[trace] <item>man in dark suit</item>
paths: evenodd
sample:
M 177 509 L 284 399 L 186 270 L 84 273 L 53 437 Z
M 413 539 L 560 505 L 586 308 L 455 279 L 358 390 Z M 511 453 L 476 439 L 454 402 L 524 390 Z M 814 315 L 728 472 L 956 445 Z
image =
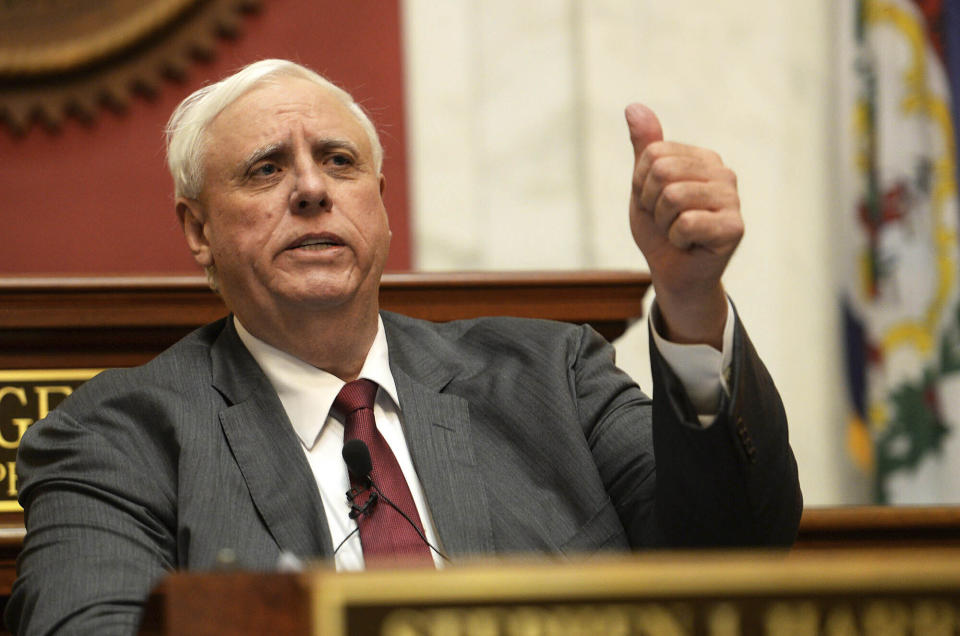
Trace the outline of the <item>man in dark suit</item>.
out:
M 340 570 L 409 560 L 443 567 L 467 555 L 528 552 L 574 554 L 657 546 L 790 545 L 796 532 L 802 503 L 783 410 L 774 387 L 728 303 L 719 278 L 743 231 L 734 176 L 711 151 L 664 141 L 655 115 L 638 104 L 625 112 L 636 157 L 629 217 L 634 239 L 648 260 L 656 293 L 651 351 L 656 399 L 651 400 L 613 364 L 612 348 L 587 327 L 501 317 L 436 325 L 378 310 L 378 287 L 390 240 L 380 168 L 382 154 L 373 126 L 349 96 L 306 68 L 269 59 L 196 93 L 177 108 L 168 130 L 168 152 L 177 192 L 176 209 L 190 248 L 233 314 L 197 331 L 142 368 L 101 373 L 25 434 L 18 461 L 28 532 L 6 618 L 19 632 L 128 633 L 136 627 L 143 600 L 153 584 L 170 568 L 214 568 L 227 551 L 240 566 L 271 570 L 281 558 L 327 560 Z M 373 467 L 346 466 L 340 455 L 345 440 L 362 440 Z

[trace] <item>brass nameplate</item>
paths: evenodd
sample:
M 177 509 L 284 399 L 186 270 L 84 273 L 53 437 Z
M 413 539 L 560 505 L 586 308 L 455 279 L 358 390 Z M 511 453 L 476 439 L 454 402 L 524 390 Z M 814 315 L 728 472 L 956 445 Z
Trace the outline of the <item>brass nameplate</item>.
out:
M 349 636 L 374 633 L 383 636 L 571 636 L 593 635 L 696 636 L 945 635 L 960 634 L 960 550 L 931 552 L 868 552 L 798 555 L 751 553 L 669 555 L 665 558 L 633 558 L 625 554 L 620 561 L 525 565 L 507 562 L 502 565 L 431 572 L 402 571 L 355 574 L 317 574 L 310 580 L 314 603 L 314 634 Z
M 766 597 L 710 598 L 698 599 L 652 598 L 630 603 L 617 603 L 601 598 L 591 603 L 557 601 L 549 604 L 422 605 L 400 608 L 372 607 L 350 608 L 346 615 L 346 635 L 379 634 L 387 636 L 579 636 L 615 634 L 625 636 L 729 636 L 752 635 L 760 636 L 905 635 L 954 635 L 960 628 L 960 606 L 955 598 L 941 592 L 918 596 L 819 597 L 815 595 L 780 599 L 773 594 Z
M 21 439 L 30 425 L 43 418 L 84 382 L 99 373 L 100 369 L 57 369 L 53 370 L 28 370 L 0 371 L 0 512 L 12 512 L 22 510 L 17 502 L 18 484 L 15 464 L 17 451 Z

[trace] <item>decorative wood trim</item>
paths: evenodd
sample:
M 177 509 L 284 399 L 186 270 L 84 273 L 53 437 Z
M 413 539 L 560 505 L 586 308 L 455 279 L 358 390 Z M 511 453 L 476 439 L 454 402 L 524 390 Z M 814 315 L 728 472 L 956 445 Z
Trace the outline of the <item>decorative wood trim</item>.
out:
M 0 368 L 93 367 L 128 366 L 143 363 L 194 329 L 228 313 L 221 299 L 207 288 L 203 276 L 172 276 L 168 277 L 0 278 Z M 509 273 L 405 273 L 384 275 L 381 287 L 382 308 L 438 322 L 487 315 L 510 315 L 589 323 L 609 339 L 619 336 L 630 323 L 643 315 L 642 301 L 650 282 L 649 274 L 638 272 L 517 272 Z
M 925 507 L 917 506 L 848 506 L 850 507 L 806 508 L 802 517 L 796 549 L 816 549 L 862 547 L 947 546 L 960 547 L 960 506 Z

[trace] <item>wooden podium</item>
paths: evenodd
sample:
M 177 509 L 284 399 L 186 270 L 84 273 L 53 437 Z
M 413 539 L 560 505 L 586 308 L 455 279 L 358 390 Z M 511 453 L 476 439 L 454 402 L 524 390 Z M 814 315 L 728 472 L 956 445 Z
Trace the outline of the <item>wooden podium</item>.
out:
M 658 636 L 707 635 L 928 634 L 935 636 L 960 633 L 960 549 L 915 549 L 894 551 L 812 552 L 659 553 L 578 562 L 502 561 L 459 566 L 440 571 L 405 570 L 341 573 L 317 569 L 298 574 L 257 574 L 249 573 L 173 574 L 151 595 L 141 634 L 293 634 L 413 636 L 511 636 L 636 635 Z

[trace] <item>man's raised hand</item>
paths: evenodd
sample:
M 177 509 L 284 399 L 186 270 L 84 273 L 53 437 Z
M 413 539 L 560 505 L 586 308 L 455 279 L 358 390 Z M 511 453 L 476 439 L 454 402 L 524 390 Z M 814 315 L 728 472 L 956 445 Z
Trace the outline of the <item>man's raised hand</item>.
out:
M 684 343 L 708 343 L 720 349 L 727 305 L 720 278 L 744 231 L 740 210 L 735 173 L 725 166 L 715 151 L 663 140 L 662 128 L 655 114 L 647 107 L 637 103 L 627 106 L 625 113 L 635 159 L 629 215 L 633 238 L 645 257 L 649 265 L 667 339 Z

